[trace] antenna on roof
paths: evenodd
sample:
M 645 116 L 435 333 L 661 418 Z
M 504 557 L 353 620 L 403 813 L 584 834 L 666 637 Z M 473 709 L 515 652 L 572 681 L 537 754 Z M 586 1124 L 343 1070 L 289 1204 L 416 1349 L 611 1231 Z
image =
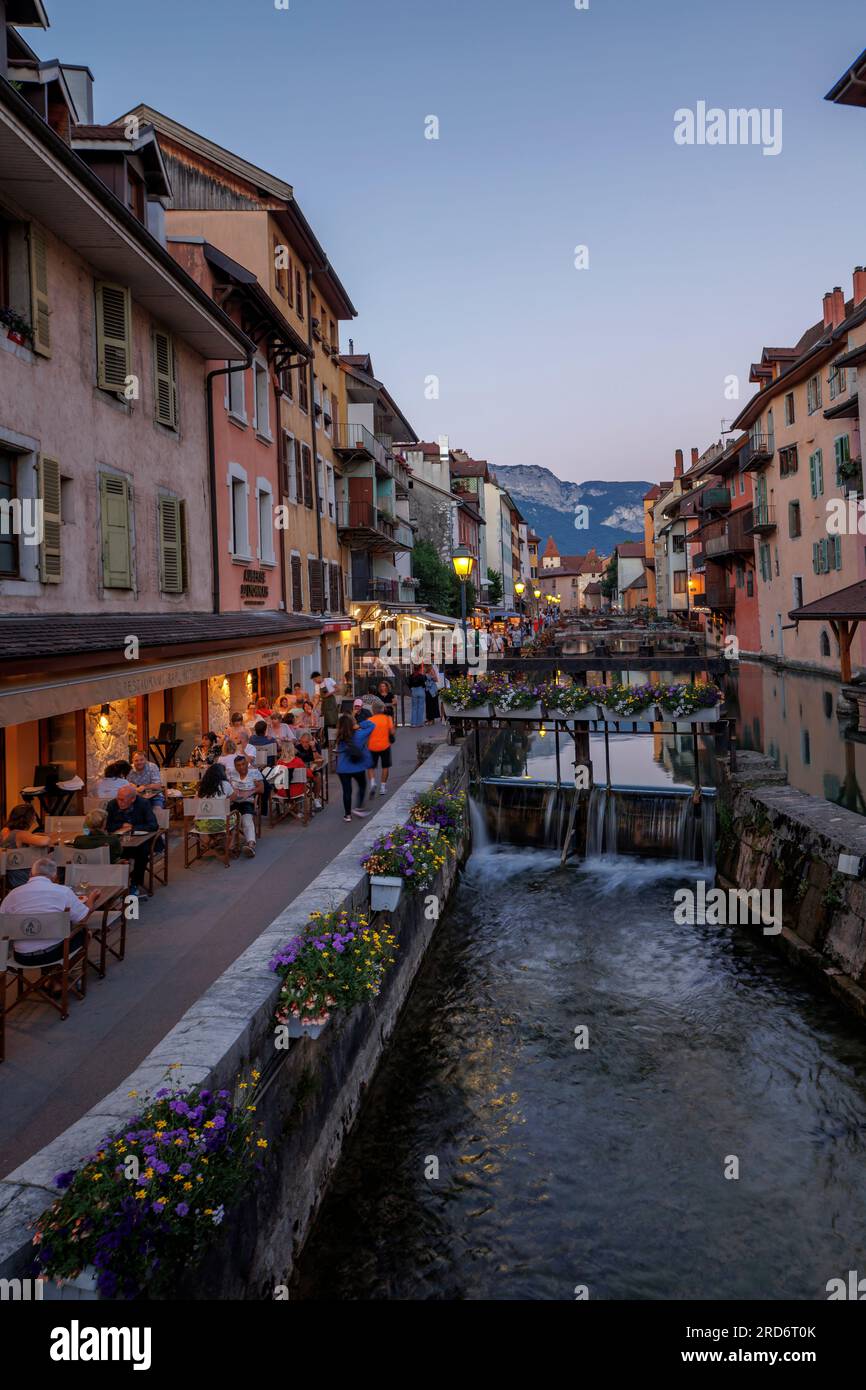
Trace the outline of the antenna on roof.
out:
M 720 422 L 721 435 L 724 435 L 732 432 L 732 428 L 731 423 L 723 418 Z
M 352 338 L 349 338 L 349 354 L 354 356 L 354 343 Z

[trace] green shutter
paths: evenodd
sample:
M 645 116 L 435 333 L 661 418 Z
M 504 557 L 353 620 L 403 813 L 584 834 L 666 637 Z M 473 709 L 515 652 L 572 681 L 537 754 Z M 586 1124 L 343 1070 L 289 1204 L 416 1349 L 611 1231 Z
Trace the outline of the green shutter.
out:
M 825 573 L 829 571 L 828 548 L 828 538 L 823 538 L 820 542 L 820 572 Z
M 127 378 L 131 373 L 131 301 L 129 291 L 126 287 L 99 281 L 96 286 L 96 313 L 98 380 L 99 387 L 117 393 L 123 392 Z
M 812 454 L 809 458 L 810 493 L 813 499 L 818 496 L 817 487 L 817 478 L 816 455 Z
M 62 579 L 61 532 L 61 491 L 60 466 L 57 460 L 41 456 L 38 465 L 38 495 L 42 503 L 43 536 L 40 551 L 40 576 L 42 583 L 60 583 Z
M 841 544 L 841 536 L 835 535 L 832 539 L 834 554 L 834 568 L 840 571 L 842 567 Z
M 29 236 L 30 266 L 31 308 L 33 336 L 32 345 L 34 351 L 44 356 L 51 356 L 50 309 L 48 295 L 47 247 L 44 231 L 31 223 Z
M 159 499 L 159 570 L 161 591 L 167 593 L 183 593 L 184 581 L 182 547 L 183 543 L 181 505 L 179 499 L 162 495 Z
M 177 404 L 176 371 L 174 344 L 171 335 L 159 330 L 154 330 L 153 337 L 155 417 L 157 422 L 171 429 L 177 429 Z
M 819 574 L 819 545 L 816 541 L 812 546 L 812 556 L 813 570 L 815 574 Z
M 131 589 L 132 585 L 131 560 L 130 488 L 126 478 L 103 474 L 100 479 L 100 493 L 102 536 L 103 584 L 107 588 Z

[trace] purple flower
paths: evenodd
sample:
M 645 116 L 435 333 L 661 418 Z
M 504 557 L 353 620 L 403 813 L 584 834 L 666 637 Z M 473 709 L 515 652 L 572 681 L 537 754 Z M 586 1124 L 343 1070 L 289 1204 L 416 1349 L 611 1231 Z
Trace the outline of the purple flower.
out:
M 54 1179 L 55 1185 L 61 1189 L 67 1189 L 72 1183 L 75 1176 L 75 1170 L 70 1170 L 56 1174 Z
M 183 1217 L 187 1215 L 189 1211 L 189 1206 L 185 1203 L 179 1203 L 175 1209 L 177 1215 Z

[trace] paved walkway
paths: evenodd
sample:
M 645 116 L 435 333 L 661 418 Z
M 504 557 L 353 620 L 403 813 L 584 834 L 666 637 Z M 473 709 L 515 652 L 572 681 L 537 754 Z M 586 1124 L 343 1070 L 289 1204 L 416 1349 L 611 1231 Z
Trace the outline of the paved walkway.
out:
M 0 1177 L 7 1174 L 76 1120 L 131 1073 L 188 1008 L 295 896 L 302 891 L 369 821 L 354 818 L 351 825 L 343 823 L 339 780 L 331 775 L 329 805 L 305 827 L 292 820 L 264 829 L 255 860 L 240 856 L 228 870 L 217 860 L 206 860 L 184 870 L 182 838 L 173 832 L 169 886 L 156 888 L 154 897 L 141 905 L 139 921 L 128 925 L 126 961 L 110 962 L 105 981 L 91 973 L 85 1001 L 71 1001 L 69 1018 L 63 1022 L 47 1005 L 25 1004 L 7 1019 L 6 1061 L 0 1065 Z M 398 729 L 390 787 L 400 786 L 416 769 L 418 740 L 445 738 L 446 729 L 441 726 Z M 373 810 L 388 803 L 381 797 Z

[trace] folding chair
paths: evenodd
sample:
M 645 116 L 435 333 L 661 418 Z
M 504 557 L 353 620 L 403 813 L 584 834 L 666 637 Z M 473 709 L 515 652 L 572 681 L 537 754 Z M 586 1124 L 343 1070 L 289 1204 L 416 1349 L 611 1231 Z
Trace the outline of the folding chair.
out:
M 50 835 L 57 834 L 64 836 L 71 836 L 80 834 L 84 828 L 85 816 L 63 816 L 47 815 L 45 819 L 45 833 Z
M 41 858 L 52 857 L 52 847 L 37 848 L 7 849 L 5 853 L 4 884 L 8 893 L 8 874 L 14 870 L 26 870 L 28 874 L 34 863 Z M 57 863 L 63 862 L 58 858 Z
M 205 769 L 194 766 L 181 768 L 171 767 L 164 767 L 160 769 L 160 779 L 166 789 L 166 806 L 176 819 L 182 819 L 183 809 L 184 786 L 192 787 L 197 785 Z
M 108 865 L 110 861 L 110 846 L 102 846 L 91 849 L 82 849 L 60 843 L 57 847 L 58 862 L 64 865 Z
M 184 798 L 183 804 L 184 818 L 184 861 L 186 869 L 190 867 L 190 863 L 203 858 L 212 853 L 221 854 L 225 867 L 230 867 L 230 855 L 237 852 L 238 820 L 227 797 L 211 798 Z M 223 821 L 223 829 L 199 831 L 194 828 L 194 821 L 204 820 Z M 221 851 L 210 844 L 205 848 L 202 844 L 203 839 L 221 842 Z
M 169 828 L 171 813 L 169 808 L 153 807 L 153 812 L 162 833 L 160 837 L 152 841 L 148 864 L 149 884 L 149 890 L 152 895 L 155 880 L 167 887 L 169 876 Z M 162 848 L 158 848 L 161 838 Z
M 124 900 L 128 891 L 131 865 L 127 862 L 119 862 L 115 864 L 80 865 L 76 864 L 66 867 L 65 883 L 74 890 L 85 885 L 91 888 L 115 887 L 116 891 L 96 910 L 102 915 L 97 926 L 89 925 L 90 937 L 99 947 L 98 963 L 88 956 L 88 962 L 100 978 L 105 978 L 107 954 L 113 955 L 120 962 L 125 956 L 127 918 L 124 908 Z M 118 933 L 116 948 L 111 943 L 111 938 L 114 932 Z
M 6 1008 L 6 1014 L 33 996 L 49 1004 L 59 1012 L 62 1020 L 68 1018 L 68 1002 L 70 987 L 82 1000 L 86 995 L 89 930 L 86 925 L 72 926 L 70 914 L 66 911 L 54 913 L 14 914 L 2 913 L 2 928 L 9 933 L 13 945 L 7 960 L 7 971 L 17 976 L 17 991 L 13 1003 Z M 29 940 L 62 941 L 62 959 L 52 965 L 26 964 L 26 955 L 22 955 L 20 963 L 14 958 L 14 941 Z M 54 998 L 48 987 L 49 983 L 58 977 L 61 985 L 60 1000 Z M 71 936 L 79 931 L 84 931 L 83 943 L 75 949 L 70 949 Z M 27 972 L 39 971 L 36 979 L 27 979 Z

